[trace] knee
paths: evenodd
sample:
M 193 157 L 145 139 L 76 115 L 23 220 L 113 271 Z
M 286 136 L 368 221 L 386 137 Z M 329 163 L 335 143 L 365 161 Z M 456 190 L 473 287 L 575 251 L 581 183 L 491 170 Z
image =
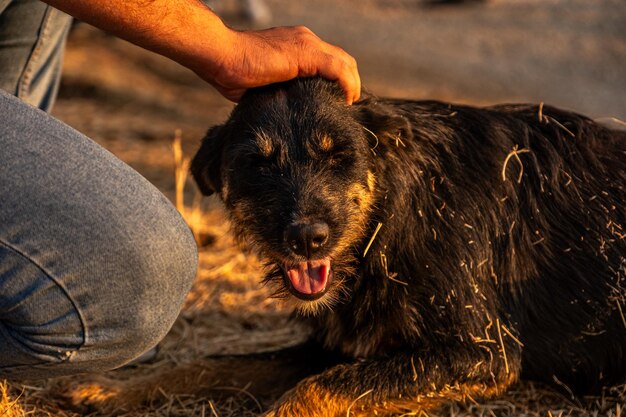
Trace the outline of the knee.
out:
M 176 319 L 196 275 L 197 263 L 197 248 L 191 232 L 176 211 L 167 204 L 151 213 L 150 224 L 138 221 L 134 230 L 126 229 L 125 233 L 118 233 L 121 229 L 101 233 L 99 247 L 105 245 L 116 248 L 115 255 L 103 249 L 100 254 L 104 261 L 84 258 L 84 264 L 89 266 L 89 273 L 84 271 L 79 283 L 45 274 L 30 260 L 0 245 L 0 258 L 14 263 L 13 273 L 7 276 L 0 288 L 11 288 L 13 295 L 5 291 L 0 301 L 20 305 L 0 317 L 0 355 L 9 354 L 4 359 L 0 357 L 0 375 L 12 379 L 41 378 L 78 373 L 103 371 L 122 366 L 156 345 L 167 333 Z M 36 288 L 25 299 L 21 298 L 28 288 Z
M 111 335 L 111 339 L 101 347 L 108 350 L 109 363 L 99 365 L 108 368 L 114 368 L 129 362 L 156 345 L 168 332 L 178 316 L 185 298 L 194 280 L 197 270 L 197 248 L 194 238 L 187 226 L 177 212 L 173 212 L 168 219 L 161 219 L 154 223 L 156 227 L 142 231 L 143 238 L 140 242 L 134 241 L 126 248 L 118 280 L 123 282 L 122 287 L 130 290 L 126 293 L 119 293 L 120 298 L 112 303 L 113 307 L 109 309 L 113 317 L 107 321 L 111 328 L 106 327 L 99 332 Z

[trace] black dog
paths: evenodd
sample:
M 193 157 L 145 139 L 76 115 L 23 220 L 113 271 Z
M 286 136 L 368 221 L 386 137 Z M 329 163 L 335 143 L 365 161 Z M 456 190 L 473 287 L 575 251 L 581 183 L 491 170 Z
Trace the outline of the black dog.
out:
M 445 400 L 493 396 L 522 376 L 564 385 L 575 391 L 591 390 L 624 378 L 626 371 L 626 260 L 624 199 L 626 133 L 606 129 L 586 117 L 547 106 L 512 105 L 478 108 L 433 102 L 367 98 L 351 106 L 344 105 L 342 93 L 334 84 L 317 79 L 304 79 L 249 91 L 226 123 L 210 130 L 192 164 L 193 175 L 204 194 L 220 193 L 238 235 L 255 245 L 269 265 L 268 281 L 314 323 L 316 340 L 323 346 L 307 360 L 313 361 L 333 351 L 340 363 L 302 381 L 275 405 L 272 416 L 380 415 L 436 406 Z

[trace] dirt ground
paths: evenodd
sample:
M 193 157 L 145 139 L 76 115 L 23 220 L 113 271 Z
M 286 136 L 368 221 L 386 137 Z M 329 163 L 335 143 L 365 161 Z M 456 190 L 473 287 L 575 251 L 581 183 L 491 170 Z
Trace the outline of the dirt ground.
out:
M 622 0 L 605 1 L 513 0 L 470 1 L 460 4 L 411 0 L 306 0 L 300 1 L 268 0 L 273 16 L 271 25 L 305 24 L 323 38 L 345 48 L 357 58 L 365 88 L 379 95 L 444 100 L 482 105 L 500 102 L 544 102 L 585 113 L 592 117 L 626 119 L 626 3 Z M 192 155 L 207 128 L 224 120 L 233 106 L 192 73 L 172 62 L 81 24 L 74 29 L 68 42 L 62 86 L 54 115 L 94 139 L 143 174 L 171 199 L 175 197 L 174 162 L 170 145 L 178 130 L 187 156 Z M 289 312 L 278 302 L 268 298 L 267 290 L 258 285 L 262 267 L 254 255 L 232 242 L 219 204 L 211 199 L 194 203 L 194 186 L 189 182 L 186 195 L 186 215 L 193 227 L 209 236 L 210 244 L 201 251 L 198 279 L 175 326 L 160 346 L 159 354 L 153 363 L 111 372 L 106 376 L 114 380 L 124 380 L 179 365 L 210 354 L 250 352 L 295 343 L 306 338 L 306 330 L 288 322 Z M 496 400 L 480 404 L 451 404 L 438 415 L 461 416 L 620 416 L 626 404 L 626 386 L 608 388 L 600 397 L 576 398 L 524 381 Z M 0 385 L 0 415 L 77 416 L 86 412 L 70 408 L 52 389 L 60 383 L 72 387 L 72 377 L 53 381 Z M 246 392 L 237 392 L 219 403 L 208 397 L 168 397 L 165 402 L 128 415 L 163 416 L 250 416 L 258 411 L 245 400 Z M 215 8 L 233 25 L 243 28 L 247 25 L 239 19 L 236 0 L 214 1 Z

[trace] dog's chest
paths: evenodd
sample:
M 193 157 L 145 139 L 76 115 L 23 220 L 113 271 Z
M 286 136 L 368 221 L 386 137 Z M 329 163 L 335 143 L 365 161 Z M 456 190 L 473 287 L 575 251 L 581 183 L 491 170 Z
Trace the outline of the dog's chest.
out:
M 350 357 L 359 358 L 383 355 L 406 347 L 416 334 L 411 323 L 403 309 L 383 310 L 372 308 L 371 304 L 361 299 L 357 299 L 327 314 L 319 323 L 319 335 L 323 343 L 328 349 L 337 350 Z

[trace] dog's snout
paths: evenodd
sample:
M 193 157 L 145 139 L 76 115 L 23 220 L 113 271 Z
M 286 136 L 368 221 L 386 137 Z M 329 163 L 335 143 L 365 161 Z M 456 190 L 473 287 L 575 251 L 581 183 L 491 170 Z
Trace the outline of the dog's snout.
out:
M 288 246 L 294 253 L 308 258 L 312 257 L 324 247 L 328 240 L 329 234 L 329 228 L 327 224 L 323 222 L 316 222 L 314 223 L 296 223 L 289 226 L 285 233 L 285 240 Z

